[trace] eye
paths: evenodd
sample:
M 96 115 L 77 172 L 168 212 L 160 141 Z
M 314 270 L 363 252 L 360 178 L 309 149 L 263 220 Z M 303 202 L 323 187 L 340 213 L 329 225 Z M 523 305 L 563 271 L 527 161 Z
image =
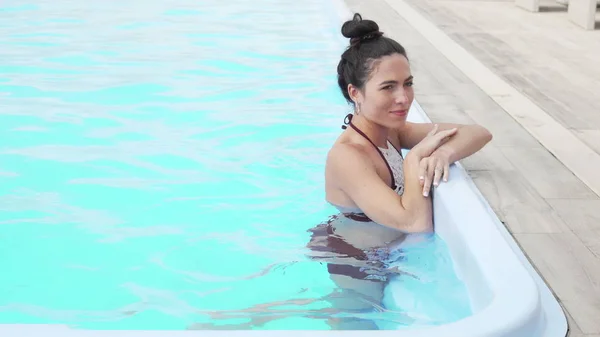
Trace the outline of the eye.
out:
M 408 81 L 410 82 L 406 82 L 405 85 L 406 86 L 412 87 L 414 85 L 413 81 Z
M 387 85 L 381 88 L 383 90 L 389 90 L 393 88 L 393 85 Z

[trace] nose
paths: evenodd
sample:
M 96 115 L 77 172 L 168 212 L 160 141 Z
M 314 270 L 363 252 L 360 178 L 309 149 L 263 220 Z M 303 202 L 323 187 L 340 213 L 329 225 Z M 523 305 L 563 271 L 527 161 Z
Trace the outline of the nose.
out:
M 406 90 L 403 88 L 399 90 L 398 91 L 396 95 L 395 102 L 397 104 L 405 104 L 408 102 L 408 98 Z

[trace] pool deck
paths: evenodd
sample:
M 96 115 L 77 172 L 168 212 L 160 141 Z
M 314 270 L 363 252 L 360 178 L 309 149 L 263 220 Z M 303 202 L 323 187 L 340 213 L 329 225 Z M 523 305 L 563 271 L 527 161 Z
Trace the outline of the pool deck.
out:
M 510 0 L 344 0 L 350 10 L 376 20 L 387 35 L 397 39 L 407 48 L 415 77 L 416 99 L 434 122 L 480 123 L 494 134 L 494 139 L 482 152 L 461 161 L 500 219 L 508 228 L 533 264 L 555 293 L 567 313 L 572 337 L 600 337 L 600 171 L 600 18 L 600 11 L 597 15 L 596 31 L 583 30 L 569 21 L 566 7 L 554 1 L 541 0 L 541 12 L 532 13 L 518 7 Z

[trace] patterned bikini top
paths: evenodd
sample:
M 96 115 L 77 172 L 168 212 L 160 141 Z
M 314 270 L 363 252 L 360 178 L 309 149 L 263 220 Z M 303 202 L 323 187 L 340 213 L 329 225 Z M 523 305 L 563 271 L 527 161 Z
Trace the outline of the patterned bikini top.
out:
M 401 152 L 387 139 L 387 148 L 378 147 L 369 137 L 352 123 L 352 114 L 348 114 L 344 121 L 345 124 L 350 126 L 358 133 L 371 143 L 383 159 L 389 171 L 391 178 L 391 187 L 398 195 L 402 195 L 404 191 L 404 182 L 403 159 Z M 346 129 L 345 125 L 341 128 Z

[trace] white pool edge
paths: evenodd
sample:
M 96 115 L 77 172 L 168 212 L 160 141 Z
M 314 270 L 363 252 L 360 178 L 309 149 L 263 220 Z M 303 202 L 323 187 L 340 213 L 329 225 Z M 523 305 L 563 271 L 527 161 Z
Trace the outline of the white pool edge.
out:
M 506 227 L 501 222 L 460 163 L 456 163 L 451 167 L 450 181 L 442 184 L 434 192 L 434 216 L 436 224 L 436 232 L 447 244 L 451 252 L 458 274 L 462 276 L 472 298 L 475 314 L 463 320 L 431 329 L 423 329 L 423 334 L 411 331 L 410 336 L 434 336 L 438 334 L 446 336 L 492 336 L 565 337 L 568 331 L 568 323 L 563 309 L 550 289 L 529 261 Z M 409 120 L 416 122 L 431 122 L 426 114 L 416 101 L 410 111 Z M 467 261 L 469 265 L 460 265 Z M 463 255 L 470 255 L 466 260 Z
M 488 296 L 495 297 L 483 311 L 478 312 L 477 304 L 487 300 L 476 297 L 471 299 L 476 313 L 472 316 L 458 322 L 433 329 L 424 329 L 420 332 L 411 330 L 410 336 L 471 336 L 491 336 L 563 337 L 568 335 L 569 328 L 565 313 L 553 293 L 532 265 L 511 234 L 497 216 L 460 163 L 455 163 L 451 169 L 451 181 L 443 184 L 434 192 L 434 215 L 437 226 L 436 233 L 447 243 L 455 261 L 462 254 L 472 254 L 479 251 L 473 246 L 483 237 L 491 236 L 494 246 L 478 245 L 485 251 L 493 251 L 488 247 L 499 247 L 494 260 L 507 258 L 514 270 L 513 282 L 502 284 L 505 275 L 495 272 L 480 255 L 479 260 L 483 265 L 491 284 Z M 353 14 L 342 0 L 331 0 L 339 27 L 347 20 L 351 19 Z M 409 115 L 410 120 L 416 122 L 432 122 L 415 99 Z M 518 288 L 525 297 L 512 299 L 519 299 L 518 306 L 495 291 L 504 289 L 507 294 L 514 293 L 511 284 Z M 486 224 L 477 225 L 477 221 L 468 221 L 466 214 L 470 214 L 468 207 L 463 205 L 477 205 L 477 216 Z M 452 209 L 450 216 L 457 220 L 453 222 L 443 222 L 442 210 L 447 211 L 448 206 Z M 467 284 L 470 295 L 476 295 L 473 286 L 489 287 L 490 285 Z M 456 264 L 457 272 L 462 276 L 469 271 L 466 267 Z M 472 250 L 461 250 L 463 241 L 471 245 Z M 503 317 L 502 324 L 498 324 L 498 317 Z M 394 336 L 404 336 L 403 332 Z M 490 324 L 486 327 L 481 327 L 482 324 Z M 493 279 L 494 274 L 500 279 Z M 527 329 L 538 329 L 532 332 Z M 519 278 L 523 284 L 518 283 Z

